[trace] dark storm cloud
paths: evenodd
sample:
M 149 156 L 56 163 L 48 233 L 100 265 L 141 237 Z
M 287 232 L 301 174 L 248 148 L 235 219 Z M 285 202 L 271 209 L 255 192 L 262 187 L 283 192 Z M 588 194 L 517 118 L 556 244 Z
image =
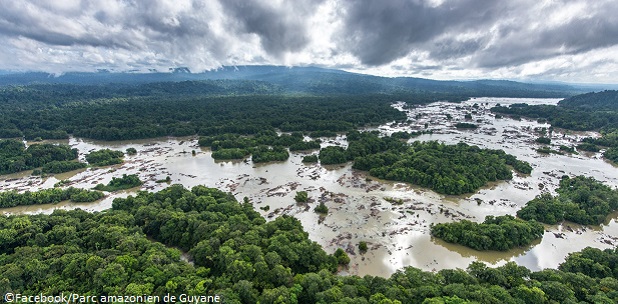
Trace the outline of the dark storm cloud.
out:
M 618 1 L 525 1 L 449 0 L 436 2 L 417 0 L 378 1 L 364 0 L 343 3 L 342 15 L 344 24 L 338 36 L 340 50 L 348 50 L 365 65 L 374 66 L 384 65 L 416 52 L 426 52 L 427 58 L 437 62 L 445 61 L 451 63 L 461 58 L 469 58 L 467 67 L 494 68 L 515 66 L 563 55 L 574 55 L 618 44 L 618 19 L 612 15 L 618 10 Z M 548 22 L 547 18 L 571 4 L 576 11 L 575 16 L 564 13 L 564 19 Z
M 3 2 L 2 10 L 0 10 L 0 33 L 9 37 L 20 36 L 53 45 L 67 46 L 79 44 L 95 46 L 117 46 L 124 44 L 117 41 L 105 41 L 100 37 L 95 36 L 91 34 L 79 35 L 61 26 L 67 24 L 57 19 L 64 17 L 56 15 L 58 12 L 42 7 L 38 7 L 27 2 L 13 1 Z
M 485 39 L 463 39 L 445 38 L 431 43 L 433 44 L 427 48 L 430 50 L 432 58 L 438 60 L 444 60 L 455 57 L 455 58 L 462 57 L 473 54 L 481 49 L 485 44 Z
M 344 10 L 344 27 L 340 37 L 344 47 L 348 49 L 366 65 L 383 65 L 406 55 L 416 48 L 421 48 L 423 44 L 434 39 L 449 31 L 460 31 L 480 28 L 495 19 L 499 12 L 497 8 L 499 1 L 476 0 L 463 0 L 447 1 L 437 6 L 432 6 L 428 1 L 403 0 L 381 1 L 364 0 L 360 1 L 348 2 Z
M 1 0 L 0 14 L 0 69 L 43 69 L 63 72 L 69 69 L 151 69 L 166 70 L 170 67 L 187 66 L 193 71 L 216 68 L 222 65 L 263 64 L 295 64 L 345 68 L 360 71 L 415 75 L 431 72 L 444 78 L 454 75 L 461 77 L 483 77 L 497 71 L 495 75 L 510 77 L 548 72 L 564 75 L 580 75 L 586 71 L 593 71 L 606 79 L 617 73 L 618 18 L 612 16 L 618 9 L 618 0 L 529 0 L 507 1 L 480 0 L 209 0 Z
M 72 1 L 66 1 L 67 5 L 63 7 L 63 1 L 5 1 L 0 12 L 0 35 L 8 38 L 25 37 L 52 46 L 79 46 L 149 52 L 161 55 L 171 62 L 184 61 L 183 57 L 207 57 L 212 61 L 220 61 L 240 54 L 229 54 L 229 45 L 247 38 L 242 36 L 252 32 L 260 38 L 261 46 L 266 53 L 277 58 L 286 52 L 302 50 L 309 42 L 306 26 L 303 22 L 304 18 L 320 1 L 284 1 L 281 5 L 275 6 L 269 1 L 261 1 L 171 0 L 141 1 L 131 0 L 110 0 L 108 1 Z M 224 32 L 214 32 L 210 23 L 214 20 L 229 26 Z
M 571 55 L 583 53 L 596 49 L 608 47 L 618 44 L 618 19 L 613 17 L 614 12 L 618 10 L 618 2 L 607 2 L 594 10 L 588 11 L 586 15 L 567 20 L 562 23 L 541 28 L 533 32 L 524 28 L 515 29 L 511 28 L 501 39 L 476 56 L 476 62 L 480 67 L 493 68 L 503 66 L 512 66 L 554 57 L 562 55 Z
M 297 1 L 293 5 L 293 1 L 289 1 L 280 7 L 273 7 L 270 1 L 265 1 L 225 0 L 227 1 L 220 1 L 225 10 L 232 18 L 233 22 L 238 26 L 238 30 L 243 32 L 256 34 L 260 37 L 262 47 L 270 54 L 277 56 L 285 52 L 302 50 L 309 42 L 307 27 L 305 21 L 312 8 L 316 6 L 318 2 L 313 3 L 309 1 Z

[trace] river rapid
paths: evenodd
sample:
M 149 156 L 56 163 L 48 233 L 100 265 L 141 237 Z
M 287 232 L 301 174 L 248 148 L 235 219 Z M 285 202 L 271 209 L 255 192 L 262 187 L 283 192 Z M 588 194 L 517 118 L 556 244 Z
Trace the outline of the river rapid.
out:
M 248 197 L 256 210 L 269 220 L 285 214 L 298 218 L 311 238 L 331 253 L 340 247 L 347 251 L 351 259 L 350 267 L 343 274 L 387 276 L 407 265 L 430 271 L 451 268 L 465 268 L 473 261 L 481 261 L 497 267 L 511 260 L 532 270 L 557 267 L 569 253 L 591 246 L 603 249 L 613 247 L 618 240 L 618 213 L 612 214 L 602 226 L 583 226 L 566 222 L 559 225 L 547 225 L 543 239 L 526 248 L 519 248 L 504 252 L 481 252 L 433 238 L 429 233 L 429 224 L 467 219 L 480 222 L 488 215 L 512 215 L 528 201 L 543 192 L 553 193 L 562 175 L 584 175 L 593 177 L 613 187 L 618 186 L 618 170 L 600 157 L 602 153 L 588 153 L 576 155 L 542 155 L 534 150 L 542 146 L 533 141 L 541 135 L 534 129 L 549 128 L 548 124 L 526 119 L 497 118 L 489 110 L 493 105 L 525 102 L 531 104 L 557 104 L 557 99 L 476 98 L 459 104 L 440 102 L 409 108 L 402 101 L 393 106 L 407 113 L 409 120 L 404 123 L 391 123 L 366 130 L 378 130 L 384 134 L 400 131 L 434 130 L 432 134 L 425 134 L 409 141 L 437 140 L 449 144 L 464 142 L 484 148 L 501 149 L 533 165 L 532 175 L 514 175 L 513 180 L 493 183 L 473 194 L 457 196 L 446 196 L 413 185 L 376 179 L 361 171 L 353 170 L 351 164 L 328 166 L 302 164 L 301 157 L 318 151 L 292 152 L 288 161 L 254 165 L 250 159 L 239 161 L 215 161 L 211 156 L 211 150 L 198 147 L 196 137 L 155 139 L 131 141 L 105 142 L 76 138 L 69 139 L 68 144 L 80 150 L 80 160 L 89 151 L 106 148 L 123 150 L 133 146 L 139 153 L 126 157 L 122 165 L 94 169 L 90 168 L 44 178 L 30 176 L 30 171 L 0 176 L 0 190 L 34 190 L 52 187 L 61 180 L 68 180 L 67 186 L 90 188 L 124 174 L 137 174 L 145 182 L 141 188 L 113 193 L 98 202 L 82 204 L 66 202 L 53 205 L 24 206 L 0 209 L 0 214 L 50 213 L 55 209 L 80 209 L 98 211 L 110 208 L 114 198 L 132 195 L 138 190 L 158 191 L 168 185 L 155 181 L 170 176 L 173 182 L 186 186 L 205 185 L 233 193 L 238 200 Z M 574 146 L 581 137 L 599 135 L 593 132 L 576 132 L 555 129 L 551 136 L 553 149 L 560 145 Z M 481 126 L 475 130 L 458 130 L 453 125 L 463 120 L 466 113 L 472 114 L 472 122 Z M 322 138 L 323 146 L 334 145 L 347 146 L 345 135 L 334 138 Z M 307 204 L 297 204 L 293 198 L 297 191 L 307 191 L 311 201 Z M 312 209 L 320 202 L 324 202 L 329 209 L 328 216 L 319 216 Z M 362 255 L 356 247 L 360 241 L 368 242 L 369 250 Z M 385 198 L 403 199 L 403 204 L 397 205 L 388 202 Z

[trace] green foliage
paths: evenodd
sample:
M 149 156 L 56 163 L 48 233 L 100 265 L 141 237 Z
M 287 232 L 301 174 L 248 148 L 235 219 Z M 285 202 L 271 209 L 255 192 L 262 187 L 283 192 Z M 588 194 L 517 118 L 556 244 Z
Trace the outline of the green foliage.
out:
M 337 146 L 327 146 L 329 147 L 322 148 L 319 153 L 319 158 L 320 162 L 324 165 L 337 164 L 344 163 L 348 161 L 346 151 L 344 148 Z
M 588 247 L 579 252 L 570 253 L 567 257 L 564 263 L 560 265 L 559 270 L 576 273 L 581 273 L 594 278 L 602 278 L 611 277 L 618 273 L 618 251 L 616 248 L 603 250 L 595 248 Z M 618 281 L 614 281 L 613 285 L 618 286 Z
M 337 135 L 337 133 L 332 131 L 324 130 L 318 130 L 320 131 L 315 131 L 311 132 L 309 136 L 313 138 L 324 137 L 336 137 Z
M 252 154 L 252 161 L 255 163 L 267 162 L 276 161 L 283 161 L 288 159 L 289 155 L 288 151 L 284 147 L 278 146 L 273 147 L 263 146 L 259 146 L 253 149 Z
M 582 150 L 596 152 L 600 151 L 599 146 L 609 147 L 603 152 L 603 157 L 615 163 L 618 163 L 618 131 L 614 130 L 610 132 L 601 132 L 602 136 L 599 138 L 586 138 L 582 139 L 583 143 L 579 145 L 582 147 Z
M 171 178 L 170 176 L 166 176 L 166 178 L 164 179 L 157 180 L 154 182 L 159 183 L 169 183 L 167 184 L 171 183 Z
M 399 131 L 391 134 L 390 138 L 404 139 L 408 139 L 416 137 L 429 132 L 422 131 L 420 132 L 411 132 L 403 131 Z
M 313 141 L 304 141 L 295 143 L 289 146 L 290 151 L 309 150 L 315 149 L 319 149 L 320 147 L 320 141 L 315 140 Z
M 455 124 L 455 127 L 459 129 L 474 129 L 478 128 L 478 126 L 474 124 L 462 122 Z
M 267 83 L 248 81 L 242 84 L 232 81 L 206 81 L 202 82 L 168 82 L 136 86 L 119 84 L 99 86 L 39 85 L 16 88 L 5 88 L 0 91 L 0 115 L 12 118 L 0 122 L 0 134 L 11 137 L 22 134 L 28 139 L 38 137 L 45 139 L 58 138 L 68 138 L 69 134 L 79 137 L 107 140 L 121 140 L 170 136 L 202 135 L 207 136 L 230 133 L 247 135 L 256 134 L 262 130 L 307 131 L 345 132 L 365 125 L 405 119 L 405 114 L 389 106 L 393 100 L 406 100 L 411 103 L 424 103 L 444 99 L 444 94 L 412 93 L 406 95 L 354 94 L 343 95 L 325 92 L 312 95 L 297 96 L 282 94 L 280 90 Z M 456 97 L 460 101 L 466 97 Z
M 339 248 L 338 248 L 333 255 L 337 260 L 339 265 L 348 265 L 350 261 L 350 259 L 346 252 L 343 249 Z
M 86 163 L 77 162 L 73 161 L 54 161 L 44 164 L 42 168 L 42 173 L 50 173 L 55 174 L 67 172 L 87 167 Z
M 137 154 L 137 150 L 135 148 L 131 147 L 129 148 L 127 148 L 126 151 L 127 155 L 133 155 Z
M 302 203 L 300 202 L 304 203 L 308 201 L 308 193 L 305 191 L 298 191 L 295 196 L 294 199 L 296 202 Z
M 559 104 L 561 107 L 570 108 L 574 108 L 582 110 L 600 110 L 613 111 L 618 110 L 618 91 L 612 90 L 606 90 L 599 92 L 594 92 L 582 94 L 570 97 L 560 101 Z
M 86 161 L 90 164 L 94 166 L 107 166 L 111 165 L 120 164 L 123 162 L 122 158 L 124 157 L 124 153 L 120 151 L 113 150 L 107 149 L 103 149 L 94 151 L 86 155 Z
M 16 191 L 10 191 L 0 192 L 0 208 L 4 208 L 28 205 L 53 204 L 68 200 L 75 202 L 92 202 L 101 198 L 105 195 L 98 191 L 92 191 L 70 187 L 65 189 L 55 188 L 41 190 L 34 192 L 27 191 L 23 193 L 19 193 Z
M 566 153 L 577 154 L 578 154 L 575 150 L 575 148 L 563 145 L 560 145 L 559 148 L 559 150 Z
M 610 213 L 618 209 L 618 190 L 613 189 L 590 177 L 580 176 L 571 178 L 564 176 L 560 182 L 560 187 L 556 190 L 559 195 L 555 197 L 549 194 L 543 194 L 528 202 L 522 209 L 517 212 L 518 217 L 528 220 L 535 220 L 549 224 L 554 224 L 566 220 L 576 223 L 588 225 L 597 225 L 603 222 Z
M 314 208 L 315 213 L 326 214 L 328 213 L 328 207 L 323 203 L 325 202 L 320 202 L 320 204 Z
M 15 292 L 26 294 L 55 293 L 151 295 L 162 297 L 167 294 L 196 294 L 219 295 L 227 302 L 238 303 L 416 303 L 573 303 L 579 302 L 610 303 L 618 301 L 618 281 L 615 276 L 617 256 L 616 249 L 602 251 L 588 248 L 570 255 L 558 270 L 531 271 L 512 262 L 496 268 L 475 261 L 465 270 L 441 270 L 436 273 L 408 267 L 399 270 L 389 278 L 333 275 L 337 265 L 349 264 L 349 256 L 341 249 L 328 256 L 316 243 L 309 240 L 299 221 L 286 215 L 267 223 L 248 203 L 237 203 L 231 195 L 215 189 L 197 186 L 189 190 L 179 185 L 173 185 L 157 193 L 139 192 L 137 196 L 115 199 L 111 211 L 90 213 L 80 210 L 67 211 L 57 210 L 51 214 L 0 216 L 0 293 Z M 181 260 L 181 250 L 188 252 L 193 264 Z
M 178 185 L 174 185 L 157 193 L 140 192 L 136 198 L 116 199 L 113 204 L 114 209 L 119 209 L 137 213 L 136 223 L 144 226 L 144 231 L 157 240 L 190 252 L 196 264 L 210 268 L 213 276 L 236 273 L 246 266 L 252 269 L 248 274 L 244 274 L 242 278 L 253 281 L 255 276 L 261 280 L 260 286 L 272 286 L 270 280 L 291 280 L 290 271 L 296 272 L 317 271 L 321 269 L 334 270 L 334 259 L 327 256 L 316 243 L 309 241 L 298 220 L 284 216 L 268 223 L 248 203 L 238 204 L 231 195 L 215 189 L 198 186 L 189 191 Z M 246 261 L 249 265 L 234 264 L 233 260 Z
M 600 150 L 600 149 L 597 145 L 590 143 L 584 142 L 578 145 L 577 144 L 577 149 L 582 151 L 595 152 L 599 152 Z
M 242 136 L 234 134 L 224 134 L 212 136 L 201 136 L 198 142 L 200 146 L 210 147 L 213 152 L 212 157 L 216 159 L 241 159 L 252 153 L 252 160 L 257 163 L 261 162 L 278 161 L 288 160 L 289 154 L 284 147 L 290 147 L 290 150 L 299 150 L 319 148 L 319 141 L 304 142 L 302 133 L 297 133 L 277 135 L 277 133 L 271 130 L 264 130 L 252 136 Z
M 557 154 L 562 155 L 563 153 L 559 151 L 554 150 L 547 146 L 543 146 L 543 147 L 536 149 L 537 152 L 543 154 Z
M 98 190 L 111 192 L 121 190 L 128 189 L 139 186 L 143 183 L 136 174 L 129 175 L 123 174 L 121 178 L 113 177 L 111 181 L 106 185 L 100 184 L 96 185 L 94 189 Z
M 487 216 L 484 222 L 480 224 L 466 220 L 450 223 L 439 223 L 431 227 L 431 234 L 436 237 L 440 238 L 447 242 L 452 243 L 461 244 L 477 250 L 490 250 L 505 251 L 517 247 L 521 247 L 529 245 L 534 240 L 541 238 L 544 232 L 544 227 L 540 224 L 534 221 L 524 221 L 507 215 L 497 217 Z
M 228 149 L 220 149 L 216 151 L 212 152 L 212 157 L 217 160 L 241 159 L 243 159 L 244 158 L 250 154 L 248 150 L 237 148 L 230 148 Z
M 359 241 L 358 248 L 361 253 L 365 253 L 368 249 L 368 247 L 367 242 L 363 241 L 361 241 L 360 243 Z
M 582 131 L 602 129 L 609 130 L 613 130 L 618 129 L 618 109 L 614 101 L 618 98 L 618 91 L 602 91 L 604 92 L 582 94 L 565 99 L 559 102 L 558 106 L 548 105 L 538 105 L 516 104 L 509 106 L 511 107 L 498 106 L 491 109 L 492 112 L 506 114 L 513 116 L 523 116 L 535 119 L 541 118 L 547 120 L 552 126 L 572 130 Z
M 609 160 L 615 163 L 618 163 L 618 147 L 610 147 L 612 148 L 608 148 L 603 154 L 604 157 Z
M 0 174 L 6 174 L 18 172 L 43 166 L 54 161 L 67 161 L 76 159 L 78 155 L 77 149 L 72 149 L 67 145 L 41 144 L 33 144 L 26 148 L 22 141 L 16 140 L 0 140 Z
M 538 143 L 548 145 L 551 143 L 551 139 L 546 137 L 538 137 L 535 141 Z
M 302 162 L 305 163 L 314 163 L 318 162 L 318 155 L 312 154 L 314 155 L 308 155 L 303 157 Z
M 512 179 L 512 174 L 508 164 L 521 173 L 529 174 L 533 168 L 527 163 L 519 160 L 501 150 L 482 149 L 476 146 L 470 146 L 464 143 L 460 143 L 456 145 L 447 145 L 432 141 L 433 142 L 415 142 L 408 146 L 396 146 L 383 152 L 361 156 L 355 158 L 353 168 L 363 170 L 368 170 L 371 175 L 383 179 L 407 182 L 430 188 L 438 193 L 453 194 L 460 194 L 473 192 L 491 181 Z M 350 144 L 350 149 L 354 146 Z

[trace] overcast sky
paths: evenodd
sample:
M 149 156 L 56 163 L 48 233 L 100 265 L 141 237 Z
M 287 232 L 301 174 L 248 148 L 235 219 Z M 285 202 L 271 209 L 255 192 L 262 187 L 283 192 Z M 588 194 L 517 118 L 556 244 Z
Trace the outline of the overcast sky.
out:
M 411 76 L 438 79 L 462 79 L 493 78 L 530 80 L 535 79 L 580 82 L 618 83 L 618 0 L 606 0 L 365 0 L 114 0 L 0 0 L 0 70 L 38 70 L 54 72 L 106 69 L 124 71 L 133 69 L 166 71 L 171 67 L 188 67 L 195 72 L 216 68 L 223 65 L 269 64 L 295 66 L 312 65 L 387 76 Z

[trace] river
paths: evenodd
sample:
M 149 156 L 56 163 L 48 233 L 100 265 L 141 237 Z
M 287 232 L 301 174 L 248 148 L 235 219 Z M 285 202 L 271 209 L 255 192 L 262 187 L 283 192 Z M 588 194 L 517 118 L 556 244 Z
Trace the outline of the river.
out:
M 106 148 L 122 150 L 133 147 L 139 152 L 134 156 L 125 156 L 125 164 L 97 169 L 86 169 L 44 178 L 34 177 L 25 172 L 0 177 L 0 189 L 34 190 L 51 187 L 60 180 L 68 180 L 70 186 L 89 188 L 123 174 L 138 174 L 145 182 L 141 190 L 157 191 L 168 185 L 154 182 L 171 175 L 172 182 L 187 186 L 204 185 L 232 192 L 238 200 L 248 197 L 257 210 L 269 220 L 283 214 L 298 217 L 311 238 L 332 253 L 340 246 L 350 254 L 351 264 L 344 274 L 388 276 L 405 265 L 432 271 L 448 268 L 465 268 L 473 261 L 481 261 L 496 266 L 512 261 L 534 270 L 557 267 L 569 253 L 591 246 L 599 248 L 612 248 L 618 239 L 618 226 L 615 213 L 601 226 L 583 226 L 570 223 L 548 226 L 542 240 L 526 248 L 520 248 L 505 252 L 480 252 L 462 246 L 446 243 L 429 235 L 429 224 L 465 219 L 481 221 L 488 215 L 513 214 L 528 201 L 544 191 L 553 192 L 563 174 L 592 176 L 613 187 L 618 186 L 618 170 L 602 159 L 600 153 L 573 155 L 542 155 L 533 150 L 541 146 L 533 141 L 539 136 L 534 128 L 549 128 L 548 124 L 526 119 L 517 120 L 506 118 L 497 119 L 489 110 L 493 105 L 526 102 L 532 104 L 556 104 L 557 99 L 477 98 L 460 104 L 441 102 L 410 108 L 403 103 L 393 105 L 408 114 L 409 122 L 398 124 L 391 123 L 372 129 L 387 134 L 397 131 L 425 130 L 425 126 L 434 132 L 410 140 L 436 140 L 451 144 L 462 141 L 485 148 L 502 149 L 533 165 L 533 173 L 528 176 L 515 174 L 513 180 L 494 183 L 473 194 L 458 196 L 445 196 L 426 189 L 403 183 L 379 180 L 351 168 L 351 164 L 334 166 L 306 165 L 301 162 L 303 156 L 316 152 L 292 152 L 288 161 L 254 165 L 251 161 L 216 161 L 212 159 L 210 150 L 198 147 L 196 137 L 155 139 L 132 141 L 105 142 L 74 138 L 64 142 L 79 149 L 81 160 L 90 150 Z M 50 213 L 55 209 L 81 208 L 90 211 L 109 209 L 114 198 L 134 194 L 137 189 L 112 194 L 98 202 L 83 204 L 65 202 L 53 205 L 28 206 L 0 209 L 0 214 L 33 213 Z M 599 136 L 593 132 L 573 132 L 554 129 L 551 146 L 564 145 L 573 146 L 582 136 Z M 471 113 L 473 122 L 481 126 L 475 130 L 457 130 L 453 124 L 464 119 L 465 113 Z M 308 205 L 296 203 L 293 198 L 296 191 L 308 191 L 311 201 Z M 329 207 L 329 214 L 322 218 L 311 209 L 321 200 Z M 323 145 L 347 145 L 344 135 L 324 140 Z M 361 255 L 356 248 L 360 241 L 366 241 L 370 247 L 367 253 Z M 383 198 L 401 198 L 405 203 L 395 206 Z

